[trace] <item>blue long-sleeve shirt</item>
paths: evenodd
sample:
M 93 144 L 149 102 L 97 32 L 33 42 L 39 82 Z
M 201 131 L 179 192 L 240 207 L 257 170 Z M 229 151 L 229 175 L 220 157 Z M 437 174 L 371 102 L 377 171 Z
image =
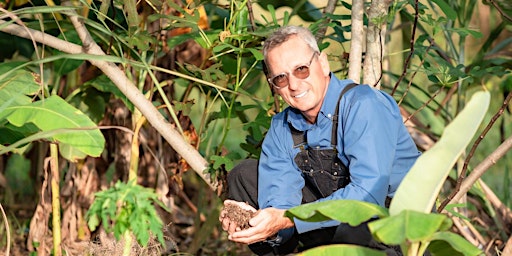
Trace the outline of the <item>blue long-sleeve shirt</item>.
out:
M 420 154 L 403 123 L 399 108 L 393 98 L 384 92 L 365 85 L 359 85 L 345 93 L 340 103 L 338 126 L 338 143 L 337 148 L 340 160 L 350 169 L 350 182 L 347 186 L 336 191 L 329 196 L 318 201 L 337 199 L 352 199 L 383 205 L 387 196 L 393 197 L 395 191 L 403 178 Z M 339 80 L 331 72 L 331 78 L 325 98 L 315 124 L 309 124 L 300 113 L 291 111 L 289 107 L 273 117 L 270 128 L 263 142 L 259 164 L 258 187 L 258 201 L 260 208 L 274 207 L 280 209 L 287 209 L 301 204 L 302 196 L 302 191 L 305 181 L 300 170 L 294 161 L 295 156 L 301 150 L 293 147 L 293 141 L 288 122 L 296 129 L 307 133 L 307 142 L 310 147 L 331 148 L 331 140 L 332 118 L 336 113 L 336 106 L 340 93 L 344 87 L 353 82 L 349 80 Z M 297 231 L 301 233 L 320 228 L 338 225 L 338 221 L 328 221 L 312 223 L 294 220 Z

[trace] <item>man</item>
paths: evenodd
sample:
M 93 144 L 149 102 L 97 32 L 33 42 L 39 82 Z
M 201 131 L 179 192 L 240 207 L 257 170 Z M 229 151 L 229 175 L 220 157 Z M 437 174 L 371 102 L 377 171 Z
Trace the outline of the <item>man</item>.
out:
M 355 227 L 335 221 L 310 223 L 283 217 L 287 209 L 304 203 L 337 199 L 348 199 L 365 201 L 383 206 L 391 199 L 401 181 L 420 154 L 403 124 L 399 109 L 394 99 L 385 93 L 365 85 L 356 85 L 351 81 L 338 79 L 331 73 L 326 53 L 320 52 L 314 37 L 308 29 L 288 25 L 277 30 L 265 41 L 263 51 L 265 64 L 268 69 L 267 77 L 272 89 L 290 106 L 282 112 L 274 116 L 269 130 L 264 140 L 259 163 L 252 161 L 243 162 L 231 171 L 228 177 L 229 199 L 224 204 L 237 204 L 256 213 L 249 221 L 249 228 L 243 230 L 227 217 L 225 208 L 219 218 L 231 241 L 247 244 L 257 254 L 286 254 L 294 251 L 300 242 L 302 250 L 325 244 L 346 243 L 372 246 L 372 239 L 366 224 Z

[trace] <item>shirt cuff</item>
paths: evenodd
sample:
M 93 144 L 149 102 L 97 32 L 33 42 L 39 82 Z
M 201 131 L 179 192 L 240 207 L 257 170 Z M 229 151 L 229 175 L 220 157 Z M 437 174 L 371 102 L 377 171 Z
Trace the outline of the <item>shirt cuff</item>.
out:
M 333 220 L 318 222 L 308 222 L 300 220 L 296 218 L 295 217 L 294 222 L 295 226 L 298 233 L 301 234 L 310 231 L 323 228 L 337 226 L 341 224 L 339 221 Z

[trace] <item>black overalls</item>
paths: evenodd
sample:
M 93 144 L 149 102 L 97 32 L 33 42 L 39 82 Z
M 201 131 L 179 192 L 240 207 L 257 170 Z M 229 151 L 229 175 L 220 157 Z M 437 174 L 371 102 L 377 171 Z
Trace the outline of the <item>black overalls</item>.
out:
M 335 191 L 346 186 L 350 181 L 349 169 L 344 165 L 338 157 L 338 152 L 336 148 L 337 144 L 338 116 L 339 104 L 344 93 L 357 85 L 353 83 L 346 86 L 340 94 L 336 108 L 336 112 L 333 118 L 333 122 L 331 136 L 331 142 L 332 148 L 328 149 L 320 149 L 309 147 L 307 143 L 307 133 L 296 130 L 290 123 L 289 125 L 293 139 L 295 148 L 299 148 L 302 150 L 295 156 L 294 160 L 304 176 L 306 184 L 305 189 L 309 189 L 313 195 L 311 198 L 310 193 L 304 193 L 302 202 L 306 203 L 318 200 L 316 199 L 327 197 Z

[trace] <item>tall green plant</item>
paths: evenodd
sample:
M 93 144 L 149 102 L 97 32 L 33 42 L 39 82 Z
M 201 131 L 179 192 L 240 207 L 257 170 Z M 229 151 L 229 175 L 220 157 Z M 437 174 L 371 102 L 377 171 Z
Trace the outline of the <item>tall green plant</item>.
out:
M 454 164 L 471 140 L 483 119 L 490 101 L 490 92 L 476 92 L 464 109 L 446 128 L 441 138 L 432 149 L 420 156 L 399 187 L 391 203 L 389 210 L 380 206 L 364 202 L 349 200 L 328 201 L 303 205 L 291 209 L 286 212 L 286 216 L 308 221 L 318 221 L 334 219 L 355 226 L 369 220 L 376 215 L 379 219 L 369 223 L 368 226 L 374 237 L 380 242 L 390 245 L 399 245 L 404 253 L 409 256 L 423 255 L 427 247 L 434 255 L 455 255 L 460 253 L 464 255 L 478 255 L 483 254 L 480 250 L 461 237 L 448 231 L 452 225 L 451 221 L 446 215 L 430 213 L 440 188 Z M 333 253 L 343 253 L 345 249 L 336 247 L 326 248 L 319 249 Z M 315 249 L 304 252 L 304 255 L 317 255 Z M 442 242 L 444 246 L 437 246 Z

